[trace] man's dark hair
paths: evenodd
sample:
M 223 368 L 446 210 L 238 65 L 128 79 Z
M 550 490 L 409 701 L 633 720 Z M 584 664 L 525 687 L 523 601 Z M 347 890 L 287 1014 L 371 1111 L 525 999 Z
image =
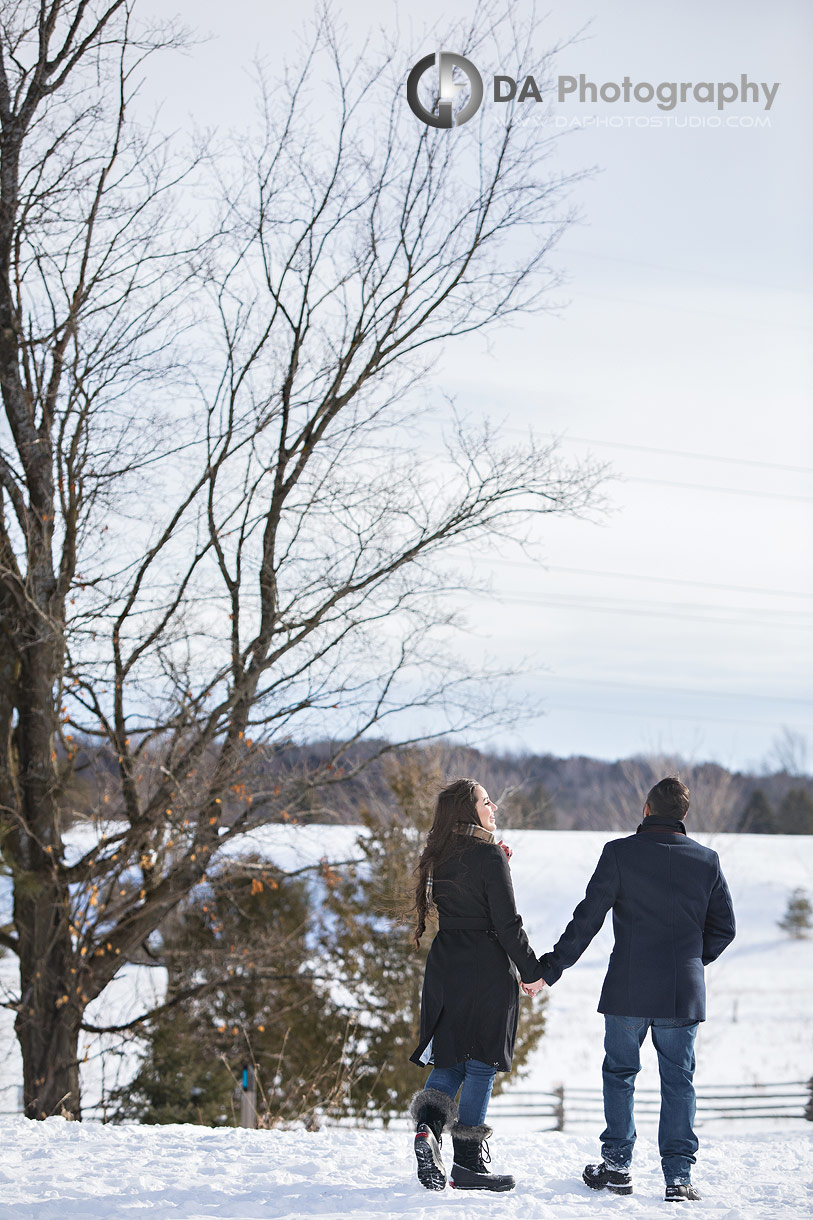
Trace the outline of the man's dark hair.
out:
M 649 792 L 646 801 L 652 814 L 676 818 L 680 820 L 684 819 L 688 811 L 690 800 L 689 788 L 676 777 L 670 776 L 659 781 Z

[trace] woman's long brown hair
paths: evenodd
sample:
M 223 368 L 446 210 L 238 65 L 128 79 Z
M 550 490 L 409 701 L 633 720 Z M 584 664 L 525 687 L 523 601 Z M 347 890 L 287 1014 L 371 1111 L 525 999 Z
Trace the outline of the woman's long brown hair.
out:
M 417 917 L 414 935 L 415 944 L 418 948 L 426 926 L 426 919 L 430 906 L 426 890 L 427 878 L 431 867 L 433 874 L 441 864 L 451 856 L 458 844 L 455 839 L 455 828 L 458 822 L 480 824 L 476 811 L 476 789 L 479 785 L 478 781 L 462 777 L 446 785 L 438 794 L 433 822 L 428 834 L 426 843 L 415 872 L 416 884 L 414 909 Z

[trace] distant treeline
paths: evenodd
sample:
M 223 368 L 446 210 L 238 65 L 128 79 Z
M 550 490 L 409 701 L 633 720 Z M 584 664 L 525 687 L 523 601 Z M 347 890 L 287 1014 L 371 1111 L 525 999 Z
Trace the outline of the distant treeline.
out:
M 440 753 L 445 776 L 470 776 L 482 782 L 500 806 L 499 825 L 511 828 L 617 830 L 634 829 L 640 821 L 646 792 L 665 774 L 679 774 L 692 791 L 688 825 L 694 829 L 710 831 L 801 834 L 813 833 L 813 778 L 783 772 L 757 775 L 730 771 L 714 763 L 689 764 L 678 758 L 643 756 L 612 762 L 583 757 L 560 758 L 550 755 L 493 753 L 449 744 L 427 747 L 427 753 Z M 386 802 L 386 781 L 381 762 L 374 759 L 360 776 L 332 793 L 333 813 L 339 821 L 354 821 L 359 806 L 374 792 L 377 805 Z M 330 747 L 316 743 L 304 749 L 314 765 Z M 375 745 L 357 747 L 360 755 L 375 752 Z
M 708 831 L 802 834 L 813 833 L 813 777 L 780 770 L 770 774 L 734 773 L 715 763 L 688 763 L 676 757 L 645 755 L 612 762 L 583 757 L 559 758 L 549 754 L 516 754 L 483 751 L 446 742 L 404 749 L 380 740 L 360 741 L 344 751 L 334 740 L 297 745 L 287 741 L 270 747 L 257 745 L 247 752 L 237 791 L 274 796 L 257 820 L 276 821 L 359 823 L 365 810 L 375 808 L 380 818 L 392 805 L 387 769 L 394 756 L 411 755 L 445 777 L 470 776 L 483 783 L 500 807 L 500 826 L 507 828 L 616 830 L 634 829 L 640 820 L 646 792 L 663 775 L 678 774 L 691 789 L 690 828 Z M 112 777 L 117 764 L 108 751 L 85 744 L 82 750 L 84 782 L 65 795 L 67 820 L 83 819 L 100 812 L 115 817 Z M 434 791 L 426 790 L 427 805 L 434 803 Z

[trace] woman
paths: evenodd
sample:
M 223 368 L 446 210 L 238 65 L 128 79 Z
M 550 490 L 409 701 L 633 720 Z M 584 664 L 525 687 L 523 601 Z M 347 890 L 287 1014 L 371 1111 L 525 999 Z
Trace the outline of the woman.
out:
M 451 1129 L 455 1159 L 449 1183 L 456 1188 L 505 1191 L 514 1188 L 514 1177 L 489 1173 L 484 1162 L 484 1140 L 493 1133 L 483 1123 L 497 1070 L 511 1069 L 518 1014 L 518 973 L 524 984 L 539 980 L 541 971 L 516 910 L 508 862 L 510 850 L 495 838 L 497 808 L 482 785 L 472 779 L 459 779 L 443 788 L 438 797 L 433 823 L 417 868 L 415 946 L 419 946 L 431 905 L 438 909 L 439 929 L 427 957 L 421 1007 L 420 1041 L 410 1060 L 419 1065 L 434 1064 L 424 1088 L 413 1096 L 409 1111 L 416 1123 L 415 1148 L 419 1181 L 428 1189 L 443 1189 L 448 1178 L 440 1155 L 441 1132 Z M 454 1102 L 459 1089 L 459 1108 Z

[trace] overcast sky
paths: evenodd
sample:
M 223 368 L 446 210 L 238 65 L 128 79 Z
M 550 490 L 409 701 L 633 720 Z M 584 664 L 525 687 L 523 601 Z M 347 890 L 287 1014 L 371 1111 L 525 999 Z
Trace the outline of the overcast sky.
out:
M 554 0 L 538 51 L 592 22 L 582 40 L 560 53 L 555 72 L 597 82 L 740 81 L 781 83 L 768 113 L 760 103 L 728 107 L 740 125 L 710 125 L 717 107 L 689 102 L 671 112 L 671 127 L 648 121 L 664 114 L 653 105 L 568 102 L 556 109 L 572 134 L 560 142 L 559 163 L 566 171 L 597 164 L 601 171 L 576 189 L 583 219 L 560 243 L 556 264 L 567 273 L 566 308 L 557 316 L 528 317 L 485 342 L 476 336 L 450 346 L 434 377 L 465 409 L 503 419 L 509 428 L 563 435 L 567 454 L 591 454 L 612 464 L 611 511 L 602 524 L 546 520 L 537 533 L 544 567 L 511 554 L 484 558 L 494 596 L 470 598 L 471 648 L 507 662 L 531 660 L 515 697 L 545 697 L 546 715 L 498 741 L 517 749 L 614 758 L 658 750 L 743 768 L 761 765 L 783 725 L 812 738 L 811 717 L 813 452 L 811 341 L 811 157 L 813 8 L 800 0 L 668 0 L 617 0 L 612 4 Z M 163 101 L 163 126 L 239 127 L 252 111 L 251 59 L 259 51 L 273 73 L 295 49 L 295 36 L 315 6 L 308 0 L 295 7 L 250 0 L 150 0 L 146 10 L 176 14 L 209 39 L 153 70 L 144 102 Z M 437 48 L 429 26 L 466 15 L 470 4 L 415 0 L 398 8 L 344 0 L 333 6 L 353 39 L 396 20 L 411 62 Z M 489 105 L 489 76 L 511 66 L 481 63 Z

